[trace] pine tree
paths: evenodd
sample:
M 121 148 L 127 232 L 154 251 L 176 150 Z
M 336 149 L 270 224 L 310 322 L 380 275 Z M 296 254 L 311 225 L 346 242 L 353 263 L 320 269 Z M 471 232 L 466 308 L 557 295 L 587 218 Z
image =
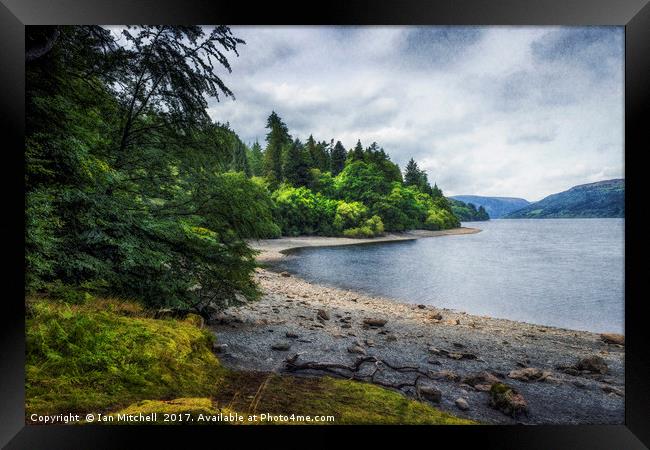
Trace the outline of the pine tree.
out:
M 294 186 L 306 186 L 310 181 L 310 168 L 307 161 L 308 153 L 304 147 L 297 138 L 288 148 L 285 163 L 283 169 L 285 180 Z
M 263 162 L 264 155 L 261 146 L 257 140 L 248 151 L 248 160 L 250 168 L 251 174 L 254 176 L 263 176 Z
M 231 170 L 238 172 L 244 172 L 247 177 L 251 177 L 251 171 L 247 155 L 247 150 L 244 144 L 238 139 L 233 151 L 233 156 L 232 161 L 230 166 Z
M 347 153 L 344 147 L 340 141 L 337 141 L 332 150 L 331 155 L 331 172 L 333 176 L 337 175 L 344 169 Z
M 406 166 L 404 177 L 404 184 L 408 186 L 419 186 L 421 178 L 421 172 L 413 158 L 411 158 Z
M 363 161 L 364 159 L 364 149 L 359 139 L 354 149 L 349 152 L 349 158 L 350 162 L 357 161 Z
M 288 128 L 277 114 L 273 111 L 267 120 L 266 128 L 270 129 L 266 137 L 267 146 L 264 155 L 264 171 L 267 178 L 272 186 L 277 186 L 283 179 L 282 167 L 283 165 L 283 150 L 285 146 L 291 143 L 291 137 L 288 132 Z

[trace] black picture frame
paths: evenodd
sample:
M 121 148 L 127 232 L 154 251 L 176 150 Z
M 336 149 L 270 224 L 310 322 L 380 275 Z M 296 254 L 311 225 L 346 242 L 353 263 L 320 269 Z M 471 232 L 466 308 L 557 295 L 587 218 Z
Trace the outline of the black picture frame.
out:
M 213 439 L 214 445 L 225 445 L 224 434 L 239 438 L 264 437 L 267 445 L 276 440 L 286 446 L 340 445 L 339 441 L 330 436 L 332 428 L 300 427 L 299 433 L 311 436 L 296 438 L 296 427 L 194 427 L 189 431 L 182 427 L 41 426 L 24 424 L 24 269 L 16 262 L 24 259 L 24 178 L 22 149 L 24 145 L 24 29 L 25 25 L 82 24 L 132 24 L 147 23 L 327 25 L 339 24 L 376 25 L 625 25 L 625 158 L 626 180 L 625 263 L 626 393 L 624 425 L 557 426 L 409 427 L 348 427 L 343 431 L 359 433 L 366 445 L 380 444 L 387 432 L 410 443 L 415 432 L 429 444 L 442 443 L 444 438 L 461 443 L 473 443 L 483 448 L 523 449 L 641 449 L 650 445 L 650 331 L 642 311 L 647 294 L 643 295 L 643 234 L 641 227 L 643 172 L 642 156 L 648 145 L 645 140 L 650 96 L 650 5 L 647 0 L 454 0 L 434 1 L 340 0 L 316 4 L 267 2 L 255 5 L 244 2 L 213 0 L 140 0 L 0 0 L 0 81 L 4 124 L 8 126 L 4 136 L 2 157 L 8 164 L 3 167 L 4 201 L 9 206 L 2 221 L 6 267 L 2 272 L 4 297 L 0 315 L 4 320 L 0 361 L 0 444 L 12 449 L 64 448 L 131 448 L 135 439 L 171 443 L 180 442 L 186 449 L 196 437 Z

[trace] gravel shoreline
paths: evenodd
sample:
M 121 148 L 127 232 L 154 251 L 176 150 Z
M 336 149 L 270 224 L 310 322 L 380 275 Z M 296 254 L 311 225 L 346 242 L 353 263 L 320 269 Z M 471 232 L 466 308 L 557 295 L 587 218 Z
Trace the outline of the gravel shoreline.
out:
M 312 362 L 332 366 L 291 372 L 297 375 L 315 376 L 335 373 L 367 379 L 377 366 L 371 359 L 384 361 L 374 379 L 378 384 L 391 385 L 409 396 L 430 401 L 439 408 L 457 415 L 487 423 L 504 424 L 622 424 L 624 420 L 624 346 L 595 333 L 563 329 L 474 315 L 430 306 L 405 304 L 390 299 L 308 282 L 290 274 L 273 270 L 273 263 L 296 247 L 352 244 L 378 241 L 378 239 L 315 238 L 305 237 L 258 241 L 251 244 L 262 252 L 257 258 L 269 268 L 257 268 L 255 276 L 264 293 L 260 301 L 226 310 L 210 323 L 219 344 L 216 349 L 224 365 L 235 369 L 274 372 L 287 372 L 287 358 L 299 365 Z M 528 411 L 514 417 L 490 405 L 490 384 L 506 383 L 523 397 Z M 385 236 L 383 241 L 390 241 L 476 232 L 481 230 L 462 228 L 443 233 L 418 231 Z M 371 360 L 354 373 L 343 368 L 363 359 Z

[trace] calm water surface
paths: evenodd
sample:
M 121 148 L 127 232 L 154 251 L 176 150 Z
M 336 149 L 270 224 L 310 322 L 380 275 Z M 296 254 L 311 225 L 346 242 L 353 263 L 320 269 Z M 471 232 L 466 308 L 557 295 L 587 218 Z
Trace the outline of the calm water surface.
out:
M 405 242 L 297 250 L 298 258 L 290 258 L 282 263 L 282 267 L 309 280 L 394 298 L 400 301 L 449 308 L 470 313 L 580 330 L 624 333 L 624 219 L 518 219 L 467 223 L 462 225 L 483 229 L 479 234 L 437 237 Z

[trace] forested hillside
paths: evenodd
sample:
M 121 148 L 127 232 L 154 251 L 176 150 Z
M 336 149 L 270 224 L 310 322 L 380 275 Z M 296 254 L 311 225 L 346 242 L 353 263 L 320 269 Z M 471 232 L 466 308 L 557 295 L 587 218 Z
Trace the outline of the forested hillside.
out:
M 455 196 L 451 196 L 449 199 L 461 201 L 468 204 L 471 203 L 479 207 L 483 207 L 492 219 L 501 218 L 509 213 L 525 207 L 531 203 L 526 200 L 521 198 L 503 197 L 491 197 L 471 195 L 459 195 Z
M 505 218 L 617 218 L 625 216 L 625 185 L 623 179 L 614 179 L 575 186 L 566 191 L 551 195 L 522 209 L 510 213 Z
M 292 137 L 289 127 L 274 111 L 267 117 L 265 142 L 244 143 L 228 123 L 214 123 L 207 114 L 207 98 L 223 99 L 235 96 L 217 74 L 231 70 L 229 61 L 245 43 L 233 35 L 228 27 L 164 26 L 129 27 L 118 36 L 99 26 L 51 27 L 27 27 L 25 188 L 26 192 L 26 293 L 43 293 L 72 302 L 106 294 L 139 300 L 150 306 L 175 306 L 202 311 L 255 298 L 259 293 L 251 275 L 255 267 L 254 254 L 245 239 L 304 234 L 367 236 L 415 228 L 444 229 L 460 225 L 451 205 L 437 186 L 431 187 L 425 174 L 412 159 L 403 174 L 377 142 L 364 147 L 360 141 L 348 151 L 340 141 Z
M 466 203 L 462 201 L 451 198 L 449 200 L 451 204 L 453 213 L 462 221 L 485 221 L 490 219 L 489 215 L 483 206 L 479 206 L 477 210 L 476 206 L 472 203 Z

